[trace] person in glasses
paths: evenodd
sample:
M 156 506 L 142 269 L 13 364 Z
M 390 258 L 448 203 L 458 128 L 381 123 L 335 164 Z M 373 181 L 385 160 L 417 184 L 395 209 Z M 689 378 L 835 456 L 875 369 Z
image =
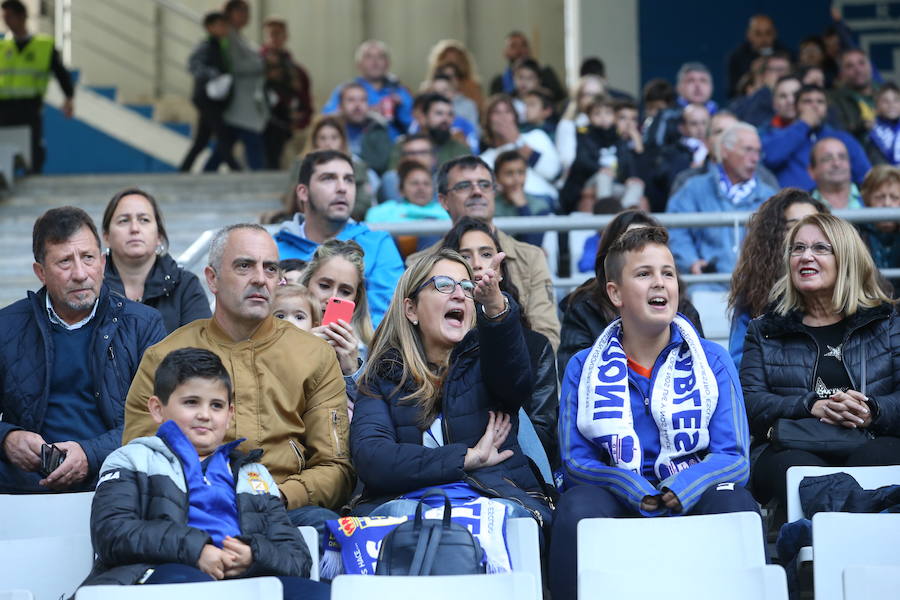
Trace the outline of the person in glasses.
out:
M 519 410 L 524 400 L 531 397 L 534 380 L 518 304 L 500 289 L 500 265 L 505 255 L 498 252 L 476 283 L 472 268 L 458 252 L 445 248 L 419 258 L 401 277 L 386 315 L 375 335 L 359 386 L 350 433 L 351 455 L 365 489 L 353 503 L 354 515 L 399 516 L 413 514 L 422 491 L 440 485 L 455 504 L 487 497 L 505 503 L 509 517 L 534 517 L 541 525 L 550 523 L 550 506 L 517 441 Z
M 786 495 L 785 471 L 793 465 L 850 466 L 900 464 L 900 321 L 895 304 L 881 291 L 877 270 L 855 227 L 831 214 L 805 215 L 787 234 L 784 255 L 784 273 L 772 289 L 770 300 L 775 303 L 774 309 L 749 323 L 740 373 L 750 426 L 754 441 L 751 486 L 759 502 L 765 503 L 774 498 L 784 507 Z M 769 433 L 782 419 L 816 419 L 822 423 L 821 436 L 834 436 L 829 428 L 863 429 L 870 437 L 849 454 L 815 453 L 795 448 L 789 443 L 770 444 Z
M 454 225 L 466 216 L 484 220 L 490 224 L 506 254 L 505 262 L 511 280 L 520 291 L 522 308 L 528 316 L 533 330 L 545 335 L 550 341 L 555 351 L 559 344 L 559 333 L 560 327 L 550 273 L 545 255 L 541 248 L 518 240 L 496 228 L 492 223 L 495 212 L 496 181 L 492 169 L 481 158 L 470 155 L 451 160 L 442 164 L 436 177 L 439 201 L 449 214 Z M 427 249 L 411 255 L 405 260 L 408 266 L 413 264 L 426 254 L 434 253 L 441 245 L 440 241 Z

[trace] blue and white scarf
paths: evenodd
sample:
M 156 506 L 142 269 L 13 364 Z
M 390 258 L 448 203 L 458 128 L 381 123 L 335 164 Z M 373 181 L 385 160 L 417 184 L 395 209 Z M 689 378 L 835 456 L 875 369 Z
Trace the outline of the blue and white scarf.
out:
M 660 482 L 700 461 L 700 453 L 709 446 L 708 426 L 718 402 L 718 386 L 696 331 L 684 317 L 676 315 L 674 323 L 685 341 L 669 351 L 652 383 L 649 409 L 659 432 L 660 450 L 653 467 L 656 476 Z M 616 319 L 600 335 L 587 357 L 583 367 L 578 392 L 577 428 L 581 435 L 609 454 L 610 465 L 642 475 L 643 450 L 634 426 L 629 387 L 627 357 L 621 342 L 621 319 Z
M 884 119 L 878 118 L 869 135 L 870 138 L 882 155 L 894 166 L 900 164 L 900 120 L 893 122 Z
M 719 188 L 723 195 L 735 205 L 739 204 L 753 193 L 757 185 L 756 177 L 754 176 L 743 182 L 732 184 L 724 169 L 721 165 L 717 165 L 719 174 Z

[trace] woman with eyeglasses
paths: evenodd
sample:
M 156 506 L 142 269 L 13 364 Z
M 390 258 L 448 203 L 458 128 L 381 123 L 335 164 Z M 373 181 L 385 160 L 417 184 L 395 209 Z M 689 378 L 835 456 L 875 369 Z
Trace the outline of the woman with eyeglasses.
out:
M 470 264 L 456 252 L 445 248 L 416 260 L 400 279 L 391 304 L 374 337 L 359 388 L 350 435 L 352 459 L 365 488 L 354 504 L 354 515 L 396 516 L 413 514 L 423 490 L 441 486 L 455 504 L 487 497 L 505 504 L 509 517 L 534 517 L 540 524 L 549 523 L 551 513 L 547 499 L 517 441 L 518 412 L 524 400 L 532 395 L 533 375 L 517 303 L 499 290 L 500 264 L 505 255 L 499 252 L 476 284 Z
M 749 323 L 740 374 L 754 445 L 751 449 L 751 487 L 761 504 L 775 497 L 783 513 L 786 495 L 786 470 L 794 465 L 847 466 L 900 464 L 900 321 L 895 304 L 882 292 L 873 260 L 855 228 L 838 217 L 822 213 L 804 216 L 787 234 L 783 255 L 784 273 L 772 289 L 773 310 Z

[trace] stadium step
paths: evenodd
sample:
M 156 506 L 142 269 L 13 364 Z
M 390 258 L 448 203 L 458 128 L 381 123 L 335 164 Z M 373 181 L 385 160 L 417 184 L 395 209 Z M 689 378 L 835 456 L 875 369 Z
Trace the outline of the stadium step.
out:
M 41 176 L 22 179 L 10 196 L 0 199 L 0 308 L 25 296 L 25 290 L 37 290 L 40 285 L 32 270 L 31 234 L 34 222 L 44 211 L 57 206 L 74 205 L 85 209 L 95 221 L 99 230 L 103 212 L 108 201 L 114 193 L 126 187 L 136 186 L 146 190 L 158 200 L 170 241 L 170 253 L 176 258 L 205 230 L 239 222 L 258 222 L 260 213 L 280 208 L 282 195 L 287 187 L 287 172 L 262 172 L 258 173 L 184 174 L 150 174 L 59 176 Z

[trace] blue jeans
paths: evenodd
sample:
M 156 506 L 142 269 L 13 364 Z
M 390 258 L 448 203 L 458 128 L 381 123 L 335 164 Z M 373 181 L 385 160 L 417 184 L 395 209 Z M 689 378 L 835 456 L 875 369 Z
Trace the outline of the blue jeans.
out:
M 389 501 L 375 508 L 368 516 L 392 517 L 405 516 L 413 516 L 420 501 L 407 499 L 398 499 Z M 514 501 L 501 498 L 491 498 L 491 500 L 499 502 L 506 506 L 508 518 L 533 518 L 532 514 L 520 504 Z
M 287 511 L 292 525 L 297 526 L 311 526 L 315 528 L 318 534 L 319 540 L 319 556 L 322 556 L 330 534 L 325 521 L 338 519 L 339 515 L 333 511 L 316 505 L 310 505 Z
M 215 581 L 211 576 L 194 567 L 176 563 L 168 563 L 156 566 L 154 572 L 144 584 L 160 584 L 206 582 Z M 330 596 L 330 585 L 299 577 L 277 576 L 283 587 L 283 600 L 328 600 Z

